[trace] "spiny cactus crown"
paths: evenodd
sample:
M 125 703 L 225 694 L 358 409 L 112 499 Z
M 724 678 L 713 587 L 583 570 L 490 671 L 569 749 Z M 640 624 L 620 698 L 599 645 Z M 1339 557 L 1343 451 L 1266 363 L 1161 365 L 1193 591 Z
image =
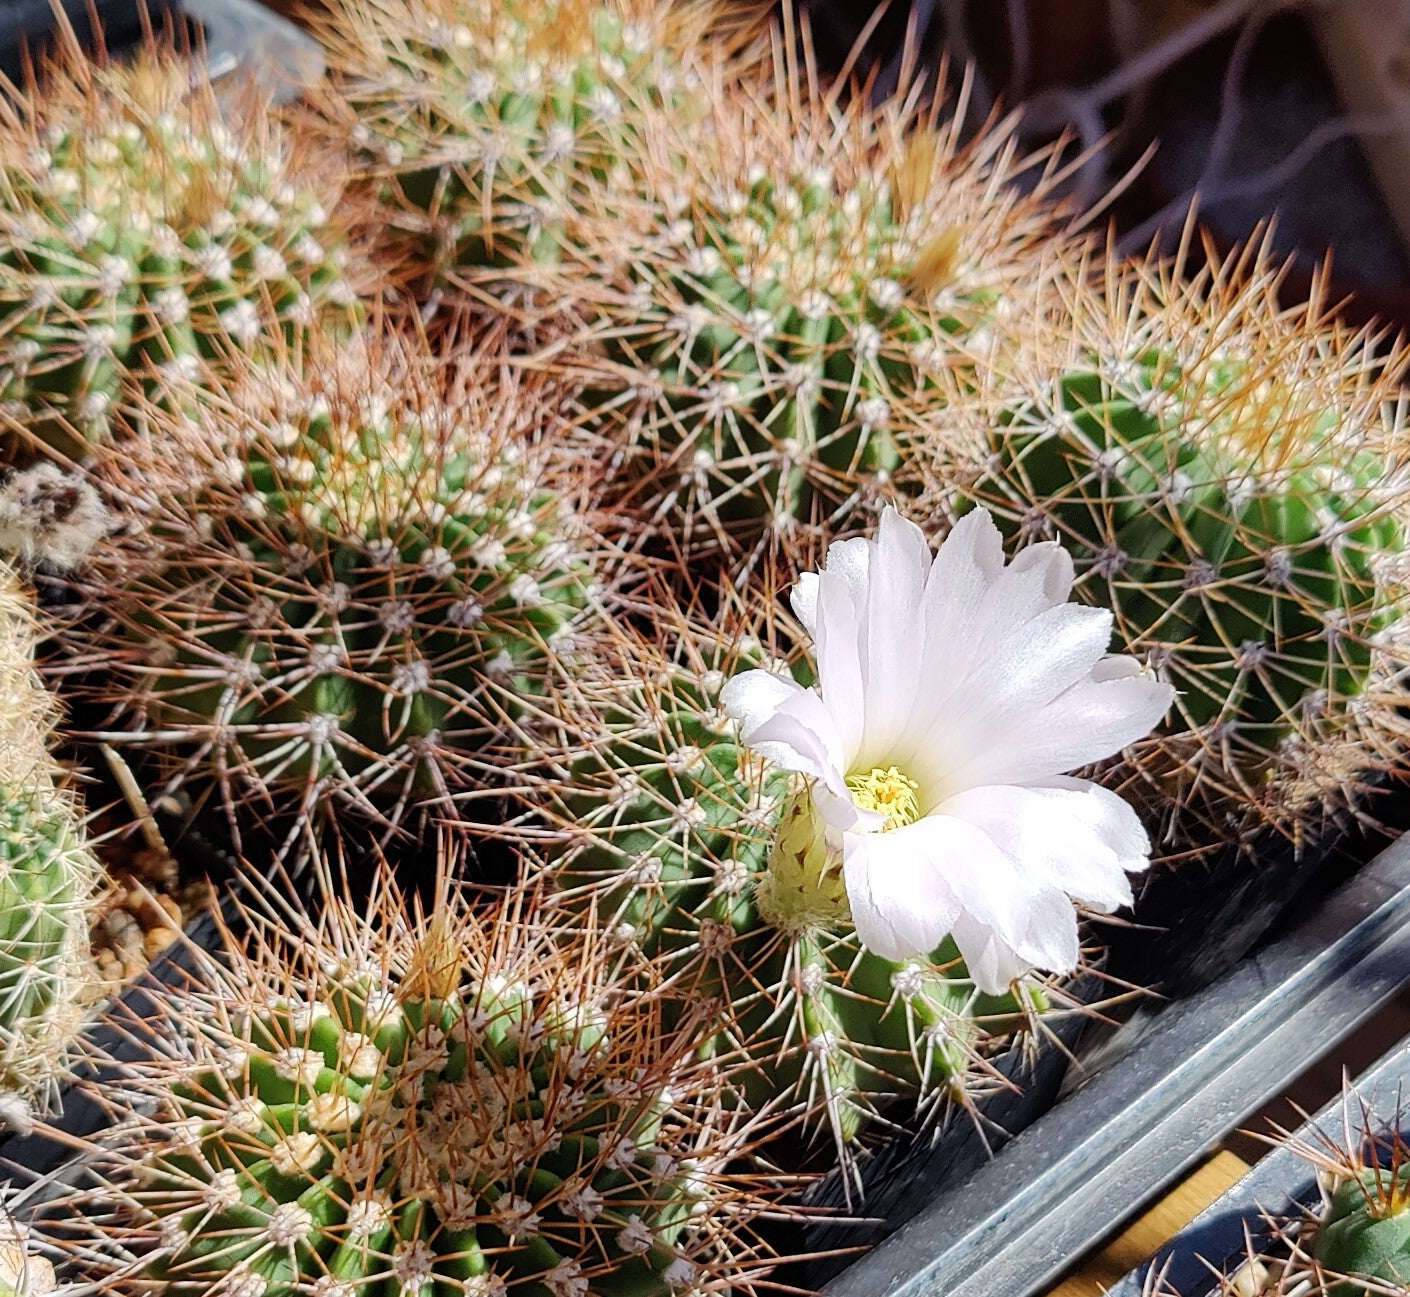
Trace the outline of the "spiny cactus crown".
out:
M 477 357 L 452 372 L 388 341 L 389 351 L 357 350 L 336 367 L 327 358 L 253 369 L 227 401 L 210 401 L 196 423 L 153 409 L 146 440 L 99 457 L 115 492 L 148 502 L 137 535 L 83 573 L 83 591 L 112 618 L 95 636 L 77 627 L 76 655 L 115 661 L 110 700 L 147 721 L 151 734 L 132 738 L 172 751 L 176 782 L 216 780 L 227 798 L 284 821 L 318 813 L 325 796 L 354 817 L 394 826 L 431 802 L 440 816 L 454 815 L 454 794 L 485 782 L 484 752 L 501 743 L 506 761 L 521 758 L 517 721 L 551 661 L 572 651 L 574 624 L 592 600 L 592 539 L 574 517 L 570 482 L 548 472 L 532 440 L 549 414 L 537 391 L 509 379 L 496 387 Z
M 1056 539 L 1074 554 L 1080 597 L 1114 612 L 1116 647 L 1144 657 L 1181 691 L 1166 729 L 1131 754 L 1148 772 L 1182 790 L 1175 799 L 1259 804 L 1327 795 L 1345 785 L 1350 743 L 1373 768 L 1386 748 L 1406 669 L 1406 575 L 1400 561 L 1410 515 L 1410 473 L 1384 410 L 1404 359 L 1378 360 L 1368 343 L 1321 319 L 1316 303 L 1294 316 L 1281 312 L 1265 279 L 1214 287 L 1140 268 L 1108 287 L 1109 303 L 1080 290 L 1063 307 L 1071 339 L 1044 355 L 1040 346 L 997 370 L 977 401 L 975 465 L 966 470 L 944 455 L 937 476 L 973 481 L 960 495 L 988 507 L 1018 542 Z
M 108 1141 L 110 1181 L 100 1196 L 155 1226 L 161 1246 L 148 1271 L 180 1292 L 255 1295 L 449 1292 L 474 1297 L 524 1292 L 576 1297 L 599 1291 L 665 1297 L 745 1276 L 727 1247 L 762 1199 L 721 1175 L 737 1123 L 718 1108 L 716 1069 L 691 1061 L 689 1035 L 670 1044 L 660 1033 L 656 997 L 608 991 L 592 949 L 558 950 L 528 914 L 471 918 L 460 901 L 442 899 L 429 920 L 383 905 L 380 920 L 358 921 L 340 906 L 336 949 L 325 933 L 277 938 L 194 994 L 173 995 L 170 1012 L 188 1024 L 186 1055 L 146 1065 L 139 1090 L 163 1097 L 159 1110 Z
M 256 349 L 331 320 L 349 322 L 354 295 L 342 273 L 343 242 L 319 198 L 314 176 L 292 164 L 287 143 L 268 121 L 224 119 L 208 88 L 191 89 L 188 62 L 150 52 L 131 67 L 86 65 L 75 54 L 39 97 L 6 110 L 0 164 L 0 316 L 6 324 L 0 347 L 0 392 L 19 418 L 57 414 L 68 422 L 51 433 L 63 450 L 73 451 L 70 429 L 83 437 L 100 437 L 124 395 L 124 382 L 154 365 L 186 373 L 200 358 Z
M 388 187 L 433 242 L 432 260 L 447 272 L 555 257 L 562 227 L 586 178 L 606 171 L 618 155 L 637 108 L 669 102 L 684 80 L 678 58 L 700 36 L 701 22 L 688 5 L 677 10 L 625 0 L 554 0 L 543 4 L 481 0 L 460 4 L 363 0 L 342 10 L 325 34 L 338 102 L 327 111 L 350 117 L 356 167 Z
M 749 545 L 761 531 L 843 520 L 858 500 L 873 500 L 905 465 L 905 446 L 927 425 L 943 392 L 935 378 L 960 356 L 950 339 L 975 331 L 1002 310 L 1017 314 L 1012 290 L 1031 268 L 1036 235 L 1052 222 L 1047 207 L 1005 195 L 1000 181 L 1012 164 L 1002 134 L 980 149 L 964 150 L 955 137 L 901 111 L 789 105 L 784 90 L 765 104 L 722 87 L 703 124 L 660 121 L 644 147 L 596 189 L 572 228 L 570 253 L 547 301 L 575 291 L 588 318 L 581 361 L 586 427 L 617 442 L 625 461 L 621 503 L 633 520 L 657 523 L 704 547 Z

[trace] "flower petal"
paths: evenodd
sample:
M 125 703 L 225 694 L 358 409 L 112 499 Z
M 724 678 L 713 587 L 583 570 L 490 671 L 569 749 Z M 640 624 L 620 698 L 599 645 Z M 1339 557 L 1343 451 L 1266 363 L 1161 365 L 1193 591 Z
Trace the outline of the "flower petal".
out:
M 819 577 L 817 573 L 808 572 L 801 574 L 790 593 L 790 602 L 794 613 L 810 637 L 816 638 Z
M 1175 694 L 1171 686 L 1144 675 L 1080 683 L 1029 715 L 1010 715 L 988 733 L 982 752 L 972 752 L 956 772 L 956 790 L 988 784 L 1027 783 L 1064 773 L 1110 756 L 1148 734 L 1168 710 Z
M 1027 922 L 1020 937 L 1015 940 L 963 914 L 953 927 L 951 934 L 963 958 L 970 977 L 981 992 L 992 995 L 1002 994 L 1015 979 L 1036 968 L 1060 974 L 1072 972 L 1081 956 L 1076 913 L 1069 900 L 1059 892 L 1050 890 L 1031 896 Z
M 1065 776 L 1055 776 L 1030 785 L 1035 791 L 1066 793 L 1063 804 L 1066 811 L 1089 826 L 1114 853 L 1128 872 L 1139 872 L 1148 868 L 1151 845 L 1149 835 L 1134 808 L 1118 794 L 1091 781 Z
M 973 648 L 973 621 L 993 581 L 1003 569 L 1002 537 L 987 510 L 977 509 L 960 518 L 942 544 L 928 574 L 923 601 L 924 640 L 923 673 L 932 690 L 942 691 L 968 668 Z
M 933 558 L 923 531 L 889 506 L 883 513 L 868 576 L 865 609 L 859 628 L 862 653 L 863 705 L 863 734 L 854 761 L 860 769 L 882 764 L 901 734 L 909 727 L 922 684 L 921 668 L 924 645 L 923 597 Z
M 969 784 L 968 767 L 992 746 L 994 733 L 1025 724 L 1028 718 L 1086 677 L 1104 656 L 1113 621 L 1109 611 L 1072 604 L 1062 604 L 1045 610 L 1013 630 L 1007 640 L 989 651 L 981 675 L 967 680 L 928 718 L 929 724 L 923 729 L 913 723 L 906 748 L 898 758 L 937 800 Z
M 997 933 L 966 915 L 962 915 L 952 927 L 951 934 L 960 952 L 970 978 L 982 994 L 997 995 L 1004 993 L 1012 982 L 1030 970 L 1032 966 L 1014 950 L 1012 946 Z
M 1128 821 L 1102 800 L 1087 797 L 1081 789 L 1096 787 L 1074 779 L 1075 788 L 1004 785 L 974 788 L 946 801 L 940 809 L 944 815 L 959 817 L 982 831 L 1017 867 L 1030 894 L 1037 895 L 1050 890 L 1109 911 L 1132 902 L 1128 871 L 1146 867 L 1145 854 L 1126 849 L 1133 845 Z M 1118 807 L 1134 816 L 1120 799 L 1109 795 Z M 1146 845 L 1137 820 L 1140 846 Z
M 892 832 L 844 834 L 843 843 L 843 870 L 853 922 L 862 945 L 882 958 L 898 961 L 927 956 L 939 945 L 960 913 L 962 907 L 937 866 L 935 852 L 946 850 L 939 834 L 915 833 L 920 824 Z
M 729 679 L 720 695 L 726 711 L 741 724 L 741 741 L 767 759 L 787 769 L 812 776 L 829 788 L 834 794 L 850 801 L 845 783 L 845 771 L 841 763 L 839 738 L 836 724 L 816 692 L 762 670 L 752 670 Z
M 850 770 L 862 739 L 865 699 L 860 638 L 864 604 L 847 580 L 825 571 L 816 582 L 814 647 L 819 690 L 838 726 L 843 767 Z

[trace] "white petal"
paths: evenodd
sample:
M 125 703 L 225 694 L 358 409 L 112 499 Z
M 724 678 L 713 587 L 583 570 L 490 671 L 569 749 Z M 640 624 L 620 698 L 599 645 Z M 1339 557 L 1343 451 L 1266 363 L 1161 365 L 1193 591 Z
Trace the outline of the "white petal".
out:
M 1086 678 L 1105 652 L 1113 620 L 1109 611 L 1064 603 L 1045 610 L 1013 630 L 1007 641 L 996 647 L 932 714 L 925 729 L 914 727 L 900 759 L 936 798 L 970 782 L 966 769 L 991 746 L 996 732 L 1021 732 L 1031 715 Z M 958 769 L 964 778 L 957 786 L 953 772 Z
M 833 542 L 829 547 L 824 570 L 845 583 L 859 605 L 864 601 L 869 569 L 875 543 L 865 537 Z
M 1113 846 L 1130 847 L 1129 822 L 1107 802 L 1087 797 L 1082 789 L 1095 789 L 1095 785 L 1073 780 L 1074 787 L 1028 787 L 1008 785 L 974 788 L 942 803 L 941 814 L 962 818 L 980 830 L 1016 865 L 1031 895 L 1055 889 L 1072 898 L 1109 911 L 1132 902 L 1127 870 L 1144 868 L 1145 858 Z M 1135 817 L 1120 799 L 1110 795 L 1117 808 Z
M 934 851 L 945 848 L 930 834 L 916 832 L 927 820 L 893 832 L 845 834 L 843 841 L 844 877 L 854 924 L 861 944 L 882 958 L 897 961 L 928 956 L 949 932 L 962 907 L 937 866 Z
M 770 718 L 790 698 L 803 690 L 803 686 L 792 680 L 764 670 L 750 670 L 731 677 L 724 685 L 720 697 L 721 704 L 729 716 L 740 724 L 743 741 L 749 743 L 751 733 Z
M 1175 692 L 1168 684 L 1143 676 L 1081 682 L 1029 716 L 1012 716 L 989 733 L 984 751 L 972 755 L 956 773 L 956 789 L 1003 783 L 1028 783 L 1072 770 L 1111 755 L 1148 734 L 1168 710 Z
M 843 766 L 850 770 L 861 742 L 864 722 L 865 692 L 862 669 L 861 627 L 864 601 L 846 581 L 830 572 L 824 572 L 816 583 L 816 628 L 814 634 L 814 648 L 819 690 L 838 726 Z
M 987 510 L 976 509 L 959 520 L 939 549 L 927 579 L 923 603 L 925 646 L 923 668 L 931 689 L 941 692 L 968 668 L 974 646 L 973 621 L 990 586 L 1003 569 L 1002 537 Z
M 1091 672 L 1091 679 L 1097 682 L 1125 678 L 1141 674 L 1142 666 L 1137 659 L 1128 655 L 1110 655 L 1100 660 Z
M 1075 575 L 1071 554 L 1056 541 L 1046 541 L 1032 544 L 1020 551 L 1008 567 L 1005 578 L 1008 583 L 1033 591 L 1033 597 L 1051 606 L 1063 603 L 1069 599 Z M 1036 577 L 1036 585 L 1029 584 Z
M 995 932 L 963 914 L 952 928 L 951 934 L 959 950 L 971 979 L 982 993 L 993 995 L 1001 994 L 1007 990 L 1011 982 L 1030 970 L 1032 966 Z
M 1016 978 L 1035 968 L 1054 973 L 1069 973 L 1076 967 L 1080 954 L 1076 913 L 1068 899 L 1059 892 L 1050 891 L 1030 897 L 1029 915 L 1021 936 L 1016 940 L 963 914 L 951 931 L 971 978 L 980 991 L 993 995 L 1003 993 Z
M 932 554 L 921 529 L 891 508 L 884 510 L 868 577 L 866 605 L 860 628 L 862 633 L 863 735 L 854 761 L 862 768 L 883 764 L 899 738 L 910 727 L 923 682 L 921 674 L 924 639 L 923 595 L 932 564 Z
M 750 748 L 781 767 L 815 777 L 839 797 L 849 800 L 836 723 L 815 691 L 763 671 L 749 671 L 728 680 L 720 696 L 727 712 L 741 722 L 741 740 Z
M 818 573 L 807 572 L 799 577 L 790 594 L 790 600 L 794 613 L 810 637 L 817 638 Z
M 1023 938 L 1016 948 L 1016 953 L 1029 962 L 1030 966 L 1050 973 L 1065 974 L 1074 971 L 1080 959 L 1080 945 L 1076 912 L 1069 898 L 1056 888 L 1037 893 L 1031 898 L 1030 921 Z
M 1038 791 L 1057 790 L 1071 794 L 1063 803 L 1066 810 L 1087 824 L 1117 856 L 1127 872 L 1140 872 L 1148 867 L 1151 846 L 1149 836 L 1134 808 L 1118 794 L 1090 781 L 1064 776 L 1055 776 L 1029 786 Z

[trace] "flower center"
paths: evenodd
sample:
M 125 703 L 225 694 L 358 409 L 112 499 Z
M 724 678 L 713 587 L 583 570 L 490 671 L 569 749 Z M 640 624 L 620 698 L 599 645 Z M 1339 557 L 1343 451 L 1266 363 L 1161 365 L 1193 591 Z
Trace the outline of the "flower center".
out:
M 846 781 L 854 802 L 858 807 L 884 816 L 883 832 L 913 824 L 921 817 L 917 782 L 902 773 L 894 766 L 876 767 L 862 774 L 849 776 Z

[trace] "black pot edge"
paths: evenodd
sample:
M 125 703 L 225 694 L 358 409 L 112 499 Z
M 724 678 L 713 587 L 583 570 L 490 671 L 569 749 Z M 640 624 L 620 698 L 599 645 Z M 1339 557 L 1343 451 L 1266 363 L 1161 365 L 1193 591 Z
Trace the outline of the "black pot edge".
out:
M 199 952 L 216 950 L 221 932 L 215 914 L 206 913 L 185 926 L 182 939 L 172 944 L 114 999 L 102 1006 L 86 1034 L 96 1051 L 120 1061 L 137 1061 L 146 1053 L 140 1041 L 118 1025 L 157 1021 L 160 988 L 172 988 L 195 971 Z M 107 1113 L 88 1090 L 116 1077 L 116 1069 L 95 1071 L 79 1068 L 75 1079 L 63 1088 L 56 1111 L 45 1119 L 44 1127 L 29 1133 L 13 1133 L 0 1141 L 0 1165 L 31 1183 L 53 1175 L 77 1156 L 71 1143 L 93 1135 L 111 1123 Z

